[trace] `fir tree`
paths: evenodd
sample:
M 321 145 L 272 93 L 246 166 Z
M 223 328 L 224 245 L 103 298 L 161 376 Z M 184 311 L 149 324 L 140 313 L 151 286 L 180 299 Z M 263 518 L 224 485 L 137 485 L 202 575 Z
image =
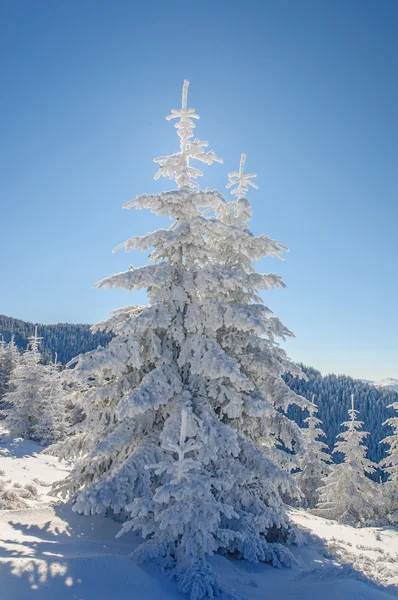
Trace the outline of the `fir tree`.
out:
M 239 172 L 230 174 L 230 183 L 237 200 L 229 203 L 218 190 L 199 190 L 196 178 L 203 173 L 190 165 L 190 158 L 209 164 L 219 160 L 212 151 L 206 152 L 207 143 L 192 139 L 197 113 L 187 107 L 188 81 L 183 86 L 182 107 L 167 118 L 178 118 L 176 126 L 180 142 L 180 152 L 156 159 L 159 169 L 155 177 L 168 176 L 177 182 L 178 190 L 139 196 L 124 207 L 150 210 L 157 215 L 167 215 L 173 222 L 170 228 L 129 239 L 121 247 L 149 251 L 152 264 L 110 276 L 97 284 L 98 288 L 148 289 L 149 305 L 131 306 L 115 311 L 108 320 L 93 329 L 115 334 L 107 346 L 77 358 L 74 374 L 85 388 L 79 400 L 86 417 L 63 447 L 63 454 L 82 456 L 61 490 L 73 496 L 74 510 L 85 514 L 123 511 L 131 516 L 122 529 L 139 531 L 146 540 L 134 555 L 140 560 L 162 559 L 181 589 L 195 599 L 219 594 L 219 581 L 205 559 L 219 549 L 253 561 L 269 561 L 277 565 L 289 563 L 289 552 L 279 543 L 294 540 L 294 529 L 290 524 L 280 495 L 295 490 L 294 479 L 267 456 L 266 448 L 271 438 L 279 440 L 278 453 L 291 448 L 293 439 L 300 448 L 300 429 L 284 414 L 290 404 L 307 405 L 307 401 L 293 393 L 281 378 L 284 373 L 301 374 L 275 340 L 292 335 L 262 302 L 258 291 L 285 286 L 278 275 L 256 273 L 252 262 L 265 256 L 282 258 L 285 247 L 264 235 L 255 237 L 248 228 L 251 212 L 249 201 L 243 197 L 255 174 L 244 175 L 244 155 Z
M 375 471 L 376 465 L 366 458 L 367 449 L 362 442 L 368 436 L 368 432 L 361 431 L 363 423 L 357 420 L 358 411 L 354 409 L 354 398 L 352 394 L 352 404 L 349 414 L 350 420 L 341 424 L 347 430 L 340 433 L 333 452 L 343 454 L 343 462 L 332 466 L 330 474 L 324 480 L 324 485 L 320 490 L 320 498 L 316 513 L 327 518 L 334 519 L 346 524 L 370 523 L 375 514 L 377 501 L 377 491 L 376 484 L 370 480 L 367 476 Z
M 386 420 L 383 424 L 392 427 L 392 434 L 381 441 L 388 446 L 387 455 L 380 463 L 380 465 L 388 475 L 387 481 L 382 486 L 383 490 L 383 504 L 381 507 L 382 512 L 387 521 L 396 524 L 398 521 L 398 417 L 396 416 Z M 398 401 L 388 406 L 398 412 Z
M 42 392 L 42 403 L 40 407 L 38 418 L 34 430 L 35 439 L 44 445 L 48 445 L 53 444 L 62 440 L 66 437 L 67 425 L 66 400 L 67 395 L 63 385 L 62 377 L 57 362 L 57 356 L 55 356 L 55 361 L 46 366 L 46 375 Z
M 312 403 L 308 408 L 309 415 L 303 422 L 308 426 L 302 431 L 305 442 L 305 451 L 301 459 L 300 470 L 295 477 L 299 488 L 303 496 L 302 504 L 306 507 L 314 508 L 317 504 L 319 500 L 319 489 L 322 485 L 323 479 L 329 474 L 331 469 L 330 464 L 332 460 L 328 452 L 328 447 L 326 443 L 320 439 L 325 437 L 325 433 L 322 429 L 322 421 L 315 416 L 318 410 L 313 397 Z
M 37 335 L 37 327 L 34 336 L 30 337 L 28 349 L 21 356 L 12 372 L 10 381 L 11 389 L 4 397 L 5 402 L 10 406 L 6 419 L 6 425 L 11 434 L 21 436 L 28 439 L 35 439 L 35 428 L 43 401 L 43 388 L 46 376 L 46 368 L 41 362 L 41 355 L 39 349 L 39 344 L 41 339 Z
M 4 413 L 8 403 L 5 400 L 5 395 L 13 389 L 12 382 L 12 374 L 18 363 L 19 359 L 19 352 L 15 344 L 13 335 L 8 345 L 5 342 L 3 336 L 1 336 L 0 347 L 0 399 L 2 410 Z
M 1 402 L 7 390 L 7 387 L 9 376 L 7 360 L 7 353 L 6 344 L 3 335 L 1 335 L 0 344 L 0 402 Z

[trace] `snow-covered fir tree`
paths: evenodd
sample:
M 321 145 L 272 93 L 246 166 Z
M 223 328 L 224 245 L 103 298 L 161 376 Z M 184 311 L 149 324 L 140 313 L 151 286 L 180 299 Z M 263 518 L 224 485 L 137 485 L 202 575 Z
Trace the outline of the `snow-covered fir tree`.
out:
M 300 470 L 295 476 L 299 488 L 303 496 L 301 503 L 304 507 L 314 508 L 317 504 L 319 500 L 319 489 L 323 483 L 323 479 L 329 474 L 331 469 L 330 464 L 332 460 L 328 450 L 327 444 L 320 438 L 324 438 L 325 434 L 322 428 L 322 422 L 316 415 L 318 411 L 313 395 L 311 406 L 310 404 L 307 409 L 310 415 L 303 421 L 306 425 L 302 432 L 305 442 L 305 450 L 300 461 Z
M 382 492 L 383 502 L 381 508 L 383 516 L 387 521 L 394 524 L 398 523 L 398 417 L 394 416 L 385 421 L 383 425 L 390 426 L 392 430 L 392 434 L 387 437 L 383 440 L 383 444 L 388 445 L 387 455 L 380 463 L 380 465 L 388 475 L 388 479 L 382 486 Z M 398 412 L 398 401 L 388 406 Z
M 37 421 L 34 427 L 34 436 L 37 441 L 44 445 L 50 445 L 65 439 L 68 426 L 66 403 L 67 393 L 64 387 L 62 376 L 57 361 L 57 356 L 55 356 L 55 361 L 45 366 L 46 371 L 46 375 L 41 393 L 42 397 L 42 403 L 38 415 Z
M 41 354 L 39 348 L 40 339 L 37 335 L 37 327 L 35 333 L 29 340 L 29 344 L 26 350 L 21 356 L 11 373 L 10 384 L 11 390 L 5 394 L 4 399 L 9 406 L 6 418 L 6 425 L 12 435 L 18 435 L 30 439 L 35 439 L 35 428 L 43 401 L 43 388 L 46 378 L 46 367 L 41 362 Z
M 347 429 L 337 436 L 338 440 L 335 445 L 333 452 L 343 454 L 343 462 L 332 466 L 330 474 L 325 477 L 323 486 L 320 490 L 320 498 L 316 513 L 327 518 L 334 519 L 346 524 L 371 523 L 377 511 L 377 485 L 366 476 L 376 471 L 377 465 L 366 458 L 367 449 L 363 442 L 369 432 L 361 431 L 363 423 L 357 420 L 358 411 L 354 408 L 354 398 L 352 394 L 352 404 L 349 414 L 350 419 L 341 425 Z
M 221 160 L 206 150 L 208 144 L 192 137 L 198 114 L 187 106 L 188 81 L 184 82 L 181 109 L 172 110 L 181 146 L 178 153 L 156 159 L 160 167 L 155 177 L 167 176 L 176 181 L 179 189 L 137 197 L 124 208 L 148 209 L 173 221 L 170 227 L 127 240 L 121 247 L 151 252 L 150 265 L 111 275 L 97 284 L 98 288 L 146 289 L 150 300 L 148 306 L 131 306 L 115 311 L 108 320 L 93 328 L 115 334 L 107 346 L 77 358 L 73 376 L 86 388 L 80 395 L 80 404 L 86 416 L 60 450 L 60 455 L 81 457 L 60 490 L 73 496 L 74 510 L 86 514 L 112 511 L 129 515 L 122 531 L 137 530 L 146 540 L 134 554 L 140 561 L 159 559 L 177 582 L 179 588 L 195 599 L 219 594 L 220 585 L 206 558 L 218 550 L 254 561 L 269 561 L 277 565 L 288 563 L 290 554 L 280 543 L 295 540 L 295 531 L 288 519 L 280 495 L 295 491 L 294 479 L 267 456 L 270 438 L 279 440 L 278 452 L 303 444 L 299 428 L 284 414 L 291 403 L 306 407 L 309 402 L 292 392 L 281 377 L 286 372 L 301 374 L 276 341 L 292 334 L 263 304 L 258 291 L 285 286 L 278 275 L 257 273 L 252 262 L 263 257 L 283 257 L 284 246 L 264 235 L 254 236 L 247 227 L 252 215 L 249 202 L 244 196 L 255 174 L 244 175 L 244 156 L 239 172 L 230 174 L 229 186 L 237 199 L 229 203 L 218 190 L 198 189 L 197 177 L 203 174 L 189 163 L 192 158 L 208 164 Z
M 6 344 L 3 335 L 1 335 L 0 342 L 0 402 L 7 390 L 7 387 L 9 376 L 7 361 L 7 355 Z
M 18 364 L 20 357 L 20 352 L 15 342 L 14 336 L 12 335 L 10 340 L 6 347 L 6 359 L 8 367 L 9 375 L 10 377 L 13 370 Z
M 0 401 L 3 410 L 5 407 L 5 402 L 4 397 L 6 393 L 12 391 L 12 371 L 16 368 L 19 358 L 19 352 L 15 344 L 13 335 L 11 338 L 10 342 L 6 343 L 3 336 L 1 336 L 0 345 Z

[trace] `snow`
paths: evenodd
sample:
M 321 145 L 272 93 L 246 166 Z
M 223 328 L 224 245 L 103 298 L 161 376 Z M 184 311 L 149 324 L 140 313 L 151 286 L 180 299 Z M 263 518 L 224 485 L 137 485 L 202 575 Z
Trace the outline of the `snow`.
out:
M 398 392 L 398 379 L 392 378 L 387 378 L 378 381 L 372 382 L 374 386 L 384 388 L 390 389 L 390 390 Z
M 33 507 L 54 502 L 54 498 L 51 494 L 51 487 L 54 482 L 65 477 L 69 471 L 65 463 L 60 462 L 55 457 L 43 454 L 43 447 L 34 441 L 11 437 L 5 429 L 0 428 L 0 486 L 3 482 L 8 489 L 12 489 L 17 493 L 24 486 L 32 484 L 37 488 L 38 493 L 37 498 L 25 498 L 27 506 Z M 15 483 L 18 487 L 14 488 Z
M 398 379 L 390 377 L 384 379 L 376 381 L 369 380 L 363 379 L 361 380 L 362 382 L 370 384 L 376 387 L 383 388 L 397 392 L 398 392 Z
M 24 600 L 28 598 L 44 600 L 108 600 L 115 597 L 119 600 L 183 600 L 187 597 L 178 592 L 174 583 L 166 578 L 155 564 L 139 566 L 129 559 L 129 554 L 137 548 L 140 540 L 130 533 L 116 539 L 121 524 L 100 516 L 80 516 L 73 512 L 68 504 L 55 504 L 47 485 L 68 473 L 67 465 L 44 453 L 37 443 L 12 438 L 3 430 L 0 434 L 0 469 L 4 471 L 3 478 L 23 485 L 33 483 L 38 486 L 39 495 L 37 501 L 29 500 L 29 507 L 21 510 L 0 510 L 0 600 Z M 289 509 L 289 515 L 294 522 L 313 536 L 308 544 L 298 548 L 291 548 L 298 562 L 289 569 L 277 569 L 265 564 L 256 564 L 216 555 L 209 560 L 225 587 L 245 600 L 262 600 L 266 597 L 282 600 L 307 600 L 320 597 L 324 600 L 384 600 L 395 598 L 398 581 L 398 530 L 393 528 L 353 528 L 317 517 L 304 510 Z
M 176 593 L 172 584 L 162 579 L 156 571 L 139 568 L 127 557 L 135 545 L 127 539 L 115 541 L 118 524 L 102 517 L 83 518 L 73 514 L 68 505 L 57 506 L 0 513 L 0 575 L 1 581 L 0 600 L 20 600 L 37 597 L 41 600 L 106 600 L 116 597 L 121 600 L 144 597 L 148 600 L 175 600 L 184 597 Z
M 307 529 L 323 542 L 324 547 L 335 558 L 336 562 L 352 569 L 352 575 L 363 578 L 368 583 L 372 582 L 376 585 L 383 586 L 391 592 L 395 592 L 392 597 L 396 597 L 398 587 L 398 529 L 394 527 L 362 527 L 356 528 L 319 517 L 313 515 L 303 510 L 292 510 L 289 514 L 295 523 Z

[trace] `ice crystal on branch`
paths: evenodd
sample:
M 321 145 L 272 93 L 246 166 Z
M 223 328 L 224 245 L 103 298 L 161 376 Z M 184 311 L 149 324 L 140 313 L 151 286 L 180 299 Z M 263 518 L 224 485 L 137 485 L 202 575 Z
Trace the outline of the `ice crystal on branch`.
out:
M 167 156 L 157 158 L 153 161 L 159 163 L 159 171 L 155 174 L 155 179 L 165 176 L 175 180 L 179 188 L 186 186 L 193 188 L 199 187 L 198 183 L 195 181 L 197 177 L 204 174 L 199 170 L 189 165 L 189 158 L 198 160 L 210 166 L 214 162 L 224 162 L 220 158 L 215 155 L 214 151 L 205 151 L 209 142 L 204 142 L 197 139 L 191 140 L 195 126 L 194 119 L 200 119 L 193 108 L 187 108 L 187 99 L 189 82 L 185 79 L 182 92 L 182 105 L 181 109 L 172 109 L 171 114 L 166 117 L 167 120 L 175 119 L 179 119 L 175 126 L 180 140 L 180 152 Z
M 246 154 L 242 153 L 240 163 L 240 167 L 239 172 L 231 172 L 228 174 L 229 182 L 226 186 L 227 189 L 229 189 L 235 185 L 238 185 L 235 189 L 230 192 L 233 195 L 237 196 L 238 200 L 245 197 L 247 191 L 250 185 L 251 186 L 256 189 L 258 189 L 258 185 L 250 180 L 256 177 L 256 173 L 244 174 L 244 167 L 246 159 Z

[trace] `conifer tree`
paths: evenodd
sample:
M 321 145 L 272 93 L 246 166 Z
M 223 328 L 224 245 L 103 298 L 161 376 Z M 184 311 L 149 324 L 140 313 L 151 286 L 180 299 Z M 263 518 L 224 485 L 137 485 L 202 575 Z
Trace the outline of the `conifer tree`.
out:
M 66 437 L 67 426 L 66 399 L 67 395 L 63 385 L 63 382 L 56 355 L 54 362 L 45 366 L 46 374 L 42 391 L 42 403 L 40 407 L 38 418 L 34 430 L 35 439 L 44 445 L 48 445 L 53 444 L 62 440 Z
M 7 361 L 7 353 L 6 344 L 3 335 L 1 335 L 0 344 L 0 402 L 1 402 L 7 390 L 7 387 L 9 376 Z
M 6 404 L 4 397 L 6 393 L 12 391 L 12 373 L 18 363 L 20 355 L 19 351 L 14 341 L 13 335 L 9 343 L 5 343 L 3 336 L 1 336 L 0 349 L 0 400 L 3 411 Z
M 11 373 L 13 369 L 17 366 L 20 356 L 20 352 L 15 342 L 14 334 L 12 335 L 10 341 L 6 347 L 6 353 L 8 365 L 9 373 Z
M 398 417 L 394 416 L 386 420 L 383 424 L 392 428 L 392 434 L 385 438 L 382 442 L 388 446 L 387 455 L 380 463 L 380 465 L 388 475 L 388 479 L 382 486 L 382 492 L 383 502 L 380 508 L 383 516 L 388 522 L 396 524 L 398 521 Z M 398 412 L 398 402 L 390 404 L 388 408 L 392 408 Z
M 313 395 L 311 406 L 310 404 L 307 409 L 310 415 L 303 422 L 308 426 L 302 430 L 305 443 L 305 451 L 301 459 L 300 470 L 295 476 L 299 488 L 303 496 L 302 505 L 313 509 L 319 501 L 319 489 L 322 485 L 323 479 L 329 474 L 331 469 L 330 464 L 332 460 L 326 443 L 319 438 L 325 438 L 325 434 L 322 428 L 322 421 L 316 416 L 318 409 Z
M 219 594 L 220 585 L 206 558 L 219 549 L 253 561 L 269 561 L 277 565 L 289 563 L 289 553 L 280 542 L 292 541 L 296 534 L 287 517 L 281 495 L 295 489 L 294 479 L 267 456 L 265 449 L 270 438 L 279 439 L 279 453 L 302 442 L 299 428 L 284 414 L 291 403 L 306 407 L 307 401 L 293 393 L 281 378 L 284 373 L 301 374 L 275 340 L 293 335 L 263 304 L 258 291 L 285 286 L 278 275 L 256 273 L 252 262 L 263 257 L 283 257 L 284 246 L 264 235 L 254 236 L 247 227 L 251 216 L 250 203 L 244 196 L 255 174 L 244 175 L 244 155 L 239 172 L 231 173 L 229 183 L 237 200 L 229 203 L 218 190 L 200 189 L 196 180 L 202 173 L 189 163 L 192 158 L 207 164 L 222 161 L 206 149 L 208 143 L 192 138 L 197 114 L 187 106 L 188 81 L 183 86 L 182 109 L 174 109 L 168 119 L 175 119 L 181 149 L 175 154 L 154 159 L 160 166 L 155 178 L 167 176 L 175 180 L 179 189 L 135 197 L 125 208 L 150 209 L 154 214 L 171 217 L 171 227 L 127 240 L 121 247 L 150 251 L 151 264 L 110 276 L 96 284 L 98 288 L 147 289 L 150 303 L 146 306 L 131 306 L 115 311 L 108 320 L 93 328 L 115 334 L 109 345 L 77 358 L 73 374 L 84 388 L 79 400 L 86 417 L 61 449 L 61 455 L 81 457 L 60 491 L 73 496 L 74 510 L 85 514 L 123 511 L 130 516 L 121 531 L 137 530 L 146 540 L 135 553 L 137 560 L 161 559 L 182 590 L 195 599 Z
M 352 404 L 349 414 L 350 420 L 341 425 L 347 429 L 337 436 L 337 440 L 333 452 L 343 454 L 343 462 L 332 466 L 330 474 L 325 477 L 323 487 L 319 490 L 320 498 L 316 513 L 327 518 L 334 519 L 349 524 L 367 523 L 371 522 L 375 514 L 377 501 L 377 486 L 367 476 L 375 471 L 376 465 L 366 457 L 367 449 L 362 442 L 370 434 L 361 430 L 363 423 L 357 420 L 358 411 L 354 408 L 354 395 L 352 395 Z
M 10 383 L 11 389 L 4 397 L 5 402 L 10 405 L 6 419 L 6 425 L 11 434 L 20 436 L 29 439 L 35 439 L 35 428 L 43 401 L 43 388 L 46 376 L 46 368 L 41 362 L 41 355 L 39 349 L 39 344 L 41 340 L 37 335 L 37 326 L 34 334 L 29 340 L 29 345 L 25 352 L 21 356 L 11 374 Z

